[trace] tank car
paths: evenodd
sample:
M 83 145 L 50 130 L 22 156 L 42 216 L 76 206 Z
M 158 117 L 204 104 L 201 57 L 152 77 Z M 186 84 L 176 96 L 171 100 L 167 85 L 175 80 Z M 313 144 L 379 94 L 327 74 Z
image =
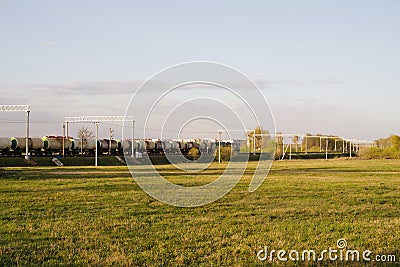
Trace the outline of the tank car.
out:
M 121 150 L 122 145 L 120 140 L 112 140 L 106 139 L 102 139 L 100 140 L 99 141 L 99 145 L 98 150 L 99 148 L 100 153 L 105 154 L 111 154 L 115 155 L 119 153 Z
M 155 142 L 151 140 L 147 140 L 145 141 L 146 145 L 146 150 L 151 152 L 155 152 L 156 148 L 156 142 Z
M 92 155 L 95 153 L 96 145 L 96 140 L 93 138 L 89 138 L 87 139 L 73 139 L 72 144 L 73 142 L 72 151 L 73 149 L 73 154 L 78 155 L 80 154 L 85 155 Z M 98 148 L 100 147 L 98 144 Z
M 63 150 L 63 143 L 64 145 L 64 152 L 66 155 L 70 153 L 73 148 L 73 140 L 70 139 L 62 136 L 46 136 L 42 138 L 43 146 L 43 151 L 45 155 L 48 155 L 61 154 Z
M 17 147 L 17 141 L 15 138 L 11 137 L 0 137 L 0 151 L 1 155 L 10 155 L 12 151 L 14 151 Z
M 131 140 L 123 140 L 121 144 L 121 151 L 122 149 L 125 154 L 131 154 L 132 152 L 132 144 Z M 133 150 L 134 148 L 135 152 L 141 152 L 146 150 L 146 145 L 145 141 L 141 140 L 135 140 L 134 143 Z
M 13 138 L 7 137 L 0 137 L 0 150 L 15 150 L 17 147 L 17 143 L 16 139 L 12 137 Z

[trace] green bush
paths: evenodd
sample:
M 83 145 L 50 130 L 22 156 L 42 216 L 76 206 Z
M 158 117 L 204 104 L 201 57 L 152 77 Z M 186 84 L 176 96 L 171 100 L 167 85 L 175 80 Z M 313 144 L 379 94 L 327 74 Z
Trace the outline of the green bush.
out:
M 198 148 L 197 148 L 194 147 L 190 149 L 188 153 L 191 159 L 193 160 L 197 160 L 199 158 L 200 154 L 200 152 Z
M 231 155 L 231 148 L 230 146 L 222 147 L 221 145 L 221 161 L 230 161 Z M 218 161 L 219 157 L 219 151 L 217 146 L 216 153 L 215 161 Z
M 368 159 L 400 159 L 400 149 L 396 148 L 397 147 L 383 148 L 379 148 L 374 147 L 370 148 L 366 148 L 360 149 L 359 153 L 360 157 Z

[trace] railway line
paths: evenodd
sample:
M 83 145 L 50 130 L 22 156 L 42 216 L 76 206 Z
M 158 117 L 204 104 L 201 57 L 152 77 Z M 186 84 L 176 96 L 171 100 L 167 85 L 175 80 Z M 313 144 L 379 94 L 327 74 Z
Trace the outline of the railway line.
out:
M 86 156 L 93 156 L 96 152 L 96 139 L 92 138 L 84 139 L 77 139 L 72 137 L 54 136 L 46 136 L 42 138 L 29 138 L 27 143 L 25 137 L 0 137 L 0 156 L 21 156 L 25 155 L 26 147 L 28 143 L 29 156 L 55 156 L 59 155 L 68 156 L 75 156 L 79 155 Z M 200 153 L 213 154 L 218 146 L 218 142 L 210 139 L 182 140 L 160 140 L 152 139 L 130 140 L 121 140 L 99 139 L 97 142 L 97 150 L 98 155 L 123 155 L 135 153 L 141 154 L 146 153 L 152 155 L 165 154 L 169 153 L 174 154 L 181 153 L 185 155 L 193 148 L 198 149 Z M 240 141 L 233 140 L 221 142 L 221 146 L 231 146 L 234 151 L 240 151 Z

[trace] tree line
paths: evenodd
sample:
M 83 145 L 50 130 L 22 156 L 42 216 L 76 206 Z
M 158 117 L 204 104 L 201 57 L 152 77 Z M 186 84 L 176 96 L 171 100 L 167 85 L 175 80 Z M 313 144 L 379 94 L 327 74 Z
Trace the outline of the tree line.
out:
M 392 135 L 387 138 L 383 138 L 376 140 L 375 141 L 375 147 L 361 149 L 359 155 L 364 158 L 371 159 L 400 159 L 400 136 L 396 135 Z

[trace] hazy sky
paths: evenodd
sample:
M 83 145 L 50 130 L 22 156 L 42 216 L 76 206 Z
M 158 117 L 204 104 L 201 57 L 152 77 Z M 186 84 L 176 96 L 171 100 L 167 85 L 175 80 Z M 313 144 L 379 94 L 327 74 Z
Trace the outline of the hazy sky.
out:
M 65 116 L 82 115 L 123 115 L 133 93 L 143 81 L 164 68 L 183 62 L 203 60 L 223 63 L 242 71 L 256 81 L 269 101 L 275 118 L 277 130 L 289 133 L 316 133 L 337 134 L 348 138 L 371 139 L 400 133 L 399 103 L 400 95 L 400 1 L 240 1 L 97 1 L 37 1 L 0 0 L 0 104 L 32 104 L 32 135 L 61 134 L 61 123 Z M 1 113 L 0 118 L 0 136 L 24 136 L 24 114 Z M 105 138 L 110 126 L 115 128 L 117 137 L 121 129 L 115 125 L 106 124 L 101 127 L 101 134 Z M 76 126 L 72 126 L 70 134 L 76 135 Z

